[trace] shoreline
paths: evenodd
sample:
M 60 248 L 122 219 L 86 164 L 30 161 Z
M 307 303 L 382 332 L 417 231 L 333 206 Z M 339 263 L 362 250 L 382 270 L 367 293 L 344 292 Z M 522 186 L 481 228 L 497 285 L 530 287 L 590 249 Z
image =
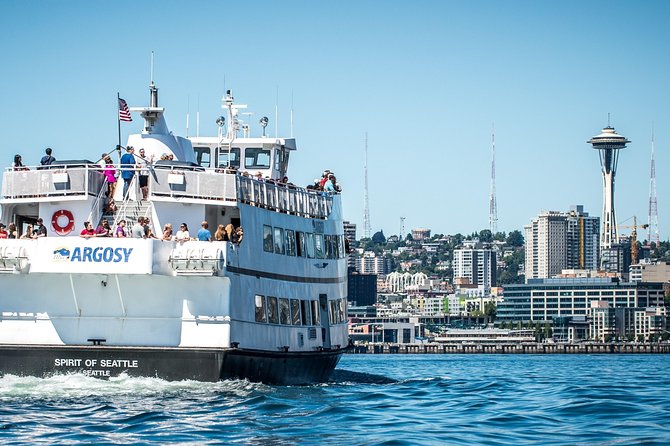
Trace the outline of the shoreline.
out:
M 646 343 L 633 344 L 625 343 L 586 343 L 564 344 L 528 343 L 518 344 L 506 343 L 508 344 L 381 344 L 355 345 L 346 354 L 670 354 L 670 344 Z

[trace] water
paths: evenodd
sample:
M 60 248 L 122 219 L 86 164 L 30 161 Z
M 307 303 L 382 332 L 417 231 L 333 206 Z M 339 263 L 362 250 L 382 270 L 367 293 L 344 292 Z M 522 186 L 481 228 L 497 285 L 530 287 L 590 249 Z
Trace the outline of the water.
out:
M 0 379 L 0 443 L 6 444 L 275 444 L 392 445 L 415 444 L 536 444 L 591 445 L 670 444 L 670 387 L 668 376 L 669 355 L 344 355 L 330 383 L 305 387 L 281 387 L 238 381 L 214 383 L 168 382 L 155 379 L 122 377 L 104 381 L 77 375 L 43 379 L 6 376 Z

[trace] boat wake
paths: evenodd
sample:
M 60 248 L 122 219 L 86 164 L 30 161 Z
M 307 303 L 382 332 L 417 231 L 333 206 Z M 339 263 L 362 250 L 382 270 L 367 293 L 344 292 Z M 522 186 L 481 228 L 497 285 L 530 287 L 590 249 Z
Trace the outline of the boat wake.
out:
M 204 382 L 188 380 L 180 381 L 167 381 L 159 378 L 139 377 L 130 377 L 124 374 L 104 380 L 80 374 L 66 374 L 42 378 L 26 376 L 7 375 L 0 377 L 0 401 L 5 401 L 13 399 L 30 398 L 46 399 L 53 398 L 80 398 L 89 396 L 108 397 L 121 396 L 146 397 L 194 396 L 212 394 L 228 394 L 240 397 L 245 397 L 256 391 L 270 387 L 263 384 L 250 382 L 246 380 L 230 380 L 215 382 Z
M 335 369 L 330 377 L 329 384 L 342 384 L 346 383 L 365 384 L 394 384 L 399 382 L 397 380 L 380 375 L 373 374 L 340 369 Z

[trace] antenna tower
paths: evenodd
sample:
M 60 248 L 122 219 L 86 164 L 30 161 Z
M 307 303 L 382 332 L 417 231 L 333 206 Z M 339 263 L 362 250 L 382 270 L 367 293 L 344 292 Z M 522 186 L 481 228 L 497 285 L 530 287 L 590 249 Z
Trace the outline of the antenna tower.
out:
M 399 241 L 402 241 L 404 236 L 403 235 L 405 231 L 404 222 L 406 218 L 404 217 L 400 217 L 400 228 Z
M 651 153 L 650 176 L 649 208 L 648 223 L 648 235 L 647 239 L 649 243 L 654 242 L 658 246 L 660 239 L 658 224 L 658 215 L 657 206 L 656 185 L 655 160 L 655 150 L 654 131 L 652 126 L 652 133 L 651 144 L 652 148 Z
M 368 186 L 368 171 L 367 167 L 368 161 L 368 135 L 366 131 L 365 136 L 365 150 L 364 173 L 364 226 L 363 230 L 365 238 L 370 238 L 371 234 L 370 215 L 369 207 Z
M 495 185 L 495 135 L 494 124 L 492 127 L 492 150 L 491 173 L 490 195 L 489 204 L 490 206 L 489 221 L 490 230 L 493 236 L 497 233 L 497 223 L 498 219 L 497 214 L 496 186 Z

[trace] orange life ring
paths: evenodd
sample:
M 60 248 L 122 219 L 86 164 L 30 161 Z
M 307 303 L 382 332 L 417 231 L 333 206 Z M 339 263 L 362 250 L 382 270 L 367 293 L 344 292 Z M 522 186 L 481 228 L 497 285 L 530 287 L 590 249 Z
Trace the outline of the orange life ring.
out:
M 73 231 L 75 224 L 74 218 L 72 213 L 68 210 L 61 210 L 56 211 L 53 215 L 51 221 L 52 227 L 55 232 L 59 235 L 66 235 Z M 68 222 L 65 226 L 61 226 L 58 221 L 61 216 L 67 217 Z

